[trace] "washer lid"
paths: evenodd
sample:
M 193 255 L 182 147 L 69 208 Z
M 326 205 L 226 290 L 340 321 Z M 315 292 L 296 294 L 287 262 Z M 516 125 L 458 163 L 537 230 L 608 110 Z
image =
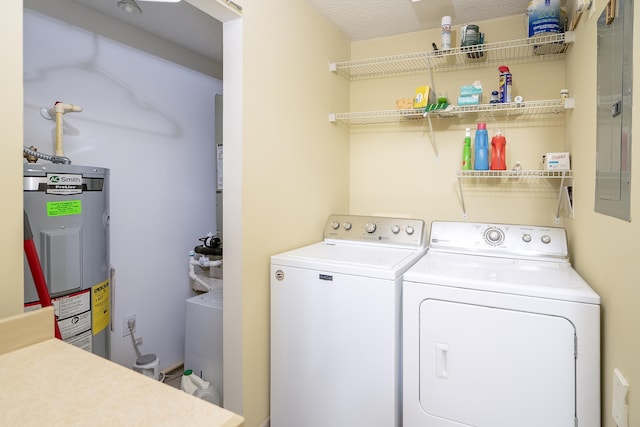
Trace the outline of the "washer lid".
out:
M 272 264 L 318 270 L 322 270 L 339 273 L 387 279 L 396 279 L 402 274 L 417 260 L 426 252 L 426 248 L 411 249 L 385 246 L 327 242 L 324 241 L 270 257 Z
M 596 304 L 600 304 L 600 298 L 569 264 L 550 261 L 538 261 L 433 252 L 429 252 L 404 274 L 404 281 L 480 290 L 485 291 Z

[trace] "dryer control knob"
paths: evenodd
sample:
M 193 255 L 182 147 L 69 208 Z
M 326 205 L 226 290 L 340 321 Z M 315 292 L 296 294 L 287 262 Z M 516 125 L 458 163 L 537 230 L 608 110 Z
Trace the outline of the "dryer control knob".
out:
M 531 242 L 532 239 L 530 234 L 523 234 L 522 239 L 523 241 L 528 243 Z
M 400 227 L 397 225 L 393 225 L 391 228 L 392 233 L 394 234 L 398 234 L 400 231 Z
M 493 246 L 501 245 L 504 240 L 504 234 L 500 229 L 496 228 L 490 228 L 485 231 L 484 236 L 487 243 Z
M 332 229 L 338 229 L 340 225 L 339 224 L 337 221 L 332 221 L 330 225 Z
M 349 222 L 345 222 L 343 225 L 343 228 L 346 230 L 351 230 L 352 226 L 353 225 Z
M 366 224 L 365 225 L 365 230 L 367 233 L 371 233 L 375 232 L 376 228 L 377 228 L 375 223 L 368 223 Z
M 405 231 L 406 231 L 407 234 L 412 235 L 415 231 L 413 227 L 414 226 L 407 226 Z
M 543 235 L 541 238 L 542 243 L 545 244 L 549 244 L 551 241 L 551 239 L 549 235 Z

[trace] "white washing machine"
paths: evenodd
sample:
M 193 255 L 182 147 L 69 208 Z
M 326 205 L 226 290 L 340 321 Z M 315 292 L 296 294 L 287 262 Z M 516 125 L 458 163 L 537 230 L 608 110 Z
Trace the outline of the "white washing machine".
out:
M 329 218 L 324 233 L 324 241 L 273 256 L 271 260 L 271 427 L 399 427 L 401 423 L 401 275 L 426 252 L 426 227 L 422 220 L 411 219 L 334 215 Z
M 600 298 L 569 264 L 566 236 L 563 228 L 497 224 L 435 222 L 431 226 L 429 252 L 405 274 L 403 286 L 403 410 L 405 427 L 577 427 L 600 427 Z

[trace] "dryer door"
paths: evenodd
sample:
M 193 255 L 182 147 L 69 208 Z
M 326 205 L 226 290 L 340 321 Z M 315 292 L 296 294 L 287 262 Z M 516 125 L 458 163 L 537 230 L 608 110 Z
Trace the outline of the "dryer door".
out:
M 575 412 L 575 330 L 571 322 L 563 317 L 492 307 L 425 298 L 420 307 L 420 405 L 437 426 L 468 425 L 478 427 L 507 427 L 574 426 Z

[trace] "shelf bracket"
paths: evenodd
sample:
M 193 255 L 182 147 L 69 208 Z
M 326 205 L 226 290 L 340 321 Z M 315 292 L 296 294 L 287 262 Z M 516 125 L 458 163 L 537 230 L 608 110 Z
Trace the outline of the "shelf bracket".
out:
M 458 179 L 458 183 L 460 199 L 462 207 L 463 217 L 464 218 L 466 219 L 467 218 L 466 209 L 465 205 L 463 192 L 462 185 L 462 178 L 459 174 Z
M 566 175 L 563 171 L 559 188 L 558 201 L 555 220 L 555 223 L 558 224 L 560 223 L 560 212 L 563 193 L 564 189 L 564 184 Z
M 438 154 L 437 145 L 435 140 L 435 136 L 431 120 L 431 117 L 429 113 L 425 112 L 425 116 L 427 117 L 429 125 L 431 140 L 432 145 L 435 155 L 436 159 L 438 158 Z
M 428 120 L 430 132 L 432 146 L 435 154 L 436 159 L 438 159 L 438 153 L 437 146 L 435 138 L 435 133 L 434 133 L 431 119 L 430 114 L 425 110 L 424 116 L 426 116 Z M 433 76 L 433 67 L 432 60 L 430 56 L 428 56 L 427 59 L 429 74 L 429 79 L 430 89 L 434 91 L 434 95 L 435 93 L 437 98 Z

